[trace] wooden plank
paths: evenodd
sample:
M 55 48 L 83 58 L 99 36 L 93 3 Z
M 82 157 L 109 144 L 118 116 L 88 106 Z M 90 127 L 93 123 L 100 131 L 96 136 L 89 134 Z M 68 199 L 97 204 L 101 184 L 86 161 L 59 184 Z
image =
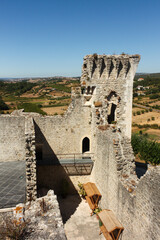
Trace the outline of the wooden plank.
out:
M 96 195 L 102 196 L 101 195 L 97 187 L 94 183 L 91 183 L 92 188 Z
M 122 230 L 124 229 L 121 223 L 117 220 L 115 216 L 111 210 L 107 210 L 106 209 L 102 210 L 102 211 L 98 213 L 98 215 L 100 219 L 104 225 L 107 231 L 110 233 L 116 229 L 120 229 L 118 230 L 122 229 Z
M 91 199 L 87 196 L 86 195 L 86 199 L 91 209 L 94 210 L 95 209 L 95 205 L 91 202 Z
M 87 195 L 87 196 L 91 197 L 95 194 L 92 189 L 90 183 L 85 183 L 87 184 L 83 184 L 83 186 Z
M 100 228 L 104 236 L 107 240 L 113 240 L 111 236 L 107 231 L 105 227 L 102 225 Z
M 98 189 L 94 183 L 89 182 L 85 184 L 83 184 L 83 186 L 88 196 L 91 197 L 94 195 L 96 195 L 101 196 L 101 195 Z
M 109 214 L 112 219 L 113 222 L 114 220 L 115 228 L 123 229 L 123 227 L 121 223 L 119 221 L 111 210 L 107 212 L 109 213 Z

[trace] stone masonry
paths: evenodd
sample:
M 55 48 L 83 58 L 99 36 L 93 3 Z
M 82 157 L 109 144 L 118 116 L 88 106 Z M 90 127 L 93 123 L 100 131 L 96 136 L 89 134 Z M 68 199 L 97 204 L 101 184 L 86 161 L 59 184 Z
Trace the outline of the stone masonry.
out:
M 58 203 L 57 198 L 52 189 L 48 191 L 47 195 L 42 198 L 39 198 L 34 201 L 30 201 L 25 204 L 20 204 L 15 207 L 17 208 L 9 209 L 4 209 L 2 213 L 0 210 L 0 216 L 1 228 L 2 226 L 6 227 L 5 223 L 3 226 L 3 219 L 8 218 L 9 218 L 9 220 L 17 223 L 17 230 L 18 228 L 19 222 L 25 221 L 26 225 L 25 232 L 25 236 L 21 238 L 28 240 L 38 239 L 39 240 L 66 240 L 65 232 L 64 231 L 63 224 Z M 6 238 L 0 235 L 0 239 L 6 239 Z
M 32 117 L 28 116 L 25 120 L 25 134 L 26 148 L 25 146 L 26 152 L 26 191 L 27 199 L 28 201 L 35 200 L 37 195 L 36 175 L 36 162 L 35 143 L 35 135 L 33 119 Z
M 1 148 L 0 161 L 19 160 L 26 159 L 26 175 L 27 199 L 35 199 L 37 192 L 37 183 L 41 183 L 44 187 L 48 186 L 58 192 L 61 188 L 61 180 L 68 181 L 69 185 L 74 188 L 74 177 L 69 175 L 61 165 L 55 167 L 55 163 L 59 161 L 58 156 L 62 154 L 67 154 L 76 153 L 85 156 L 85 152 L 94 154 L 94 164 L 91 176 L 92 181 L 96 183 L 102 195 L 100 204 L 102 208 L 111 209 L 118 218 L 124 227 L 123 240 L 133 239 L 136 240 L 160 240 L 159 234 L 160 224 L 159 203 L 160 193 L 159 189 L 160 171 L 160 167 L 150 167 L 144 176 L 138 179 L 136 175 L 134 157 L 130 141 L 131 137 L 132 102 L 133 80 L 140 58 L 140 55 L 100 55 L 95 54 L 85 56 L 82 68 L 81 87 L 72 89 L 72 101 L 64 116 L 43 116 L 36 114 L 29 114 L 17 112 L 11 116 L 0 116 L 0 130 Z M 36 164 L 39 155 L 43 163 L 40 167 Z M 83 147 L 86 140 L 88 145 Z M 16 152 L 12 151 L 15 147 Z M 47 165 L 49 161 L 51 165 Z M 5 151 L 5 146 L 8 151 Z

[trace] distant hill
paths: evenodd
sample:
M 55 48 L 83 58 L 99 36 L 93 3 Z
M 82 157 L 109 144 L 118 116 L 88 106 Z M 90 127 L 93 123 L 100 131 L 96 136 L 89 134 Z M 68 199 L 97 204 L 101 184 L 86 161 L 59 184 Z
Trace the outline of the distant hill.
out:
M 135 78 L 135 79 L 142 78 L 150 77 L 153 78 L 160 78 L 160 73 L 136 73 Z
M 24 78 L 0 78 L 0 81 L 13 82 L 29 81 L 31 82 L 48 81 L 54 80 L 58 81 L 59 80 L 61 81 L 63 79 L 76 81 L 80 79 L 80 77 L 79 76 L 75 77 L 67 77 L 59 76 L 55 76 L 53 77 L 32 77 L 28 78 L 30 77 L 26 78 L 28 77 Z

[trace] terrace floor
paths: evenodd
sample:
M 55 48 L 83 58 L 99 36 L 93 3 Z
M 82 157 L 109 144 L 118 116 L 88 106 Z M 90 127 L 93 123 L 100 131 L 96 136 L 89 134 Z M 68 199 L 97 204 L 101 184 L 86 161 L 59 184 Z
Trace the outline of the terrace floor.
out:
M 21 203 L 23 203 L 25 200 L 25 191 L 26 179 L 25 174 L 26 176 L 26 169 L 25 171 L 26 166 L 25 165 L 25 161 L 16 161 L 12 162 L 0 162 L 0 208 L 7 208 L 16 206 L 16 204 Z
M 91 211 L 88 204 L 87 204 L 85 200 L 83 200 L 79 201 L 79 196 L 77 195 L 70 195 L 63 199 L 58 199 L 60 207 L 61 214 L 63 219 L 65 232 L 67 237 L 67 240 L 103 240 L 105 239 L 103 235 L 104 234 L 99 235 L 99 222 L 96 217 L 96 215 L 90 216 Z M 72 210 L 74 209 L 75 211 Z

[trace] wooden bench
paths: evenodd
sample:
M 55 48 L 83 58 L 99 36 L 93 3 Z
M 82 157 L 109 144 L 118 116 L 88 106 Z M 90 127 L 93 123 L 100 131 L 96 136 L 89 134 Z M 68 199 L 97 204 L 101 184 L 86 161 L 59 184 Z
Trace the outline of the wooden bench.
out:
M 86 200 L 88 203 L 92 211 L 91 215 L 93 214 L 94 210 L 98 207 L 98 203 L 101 198 L 101 195 L 99 191 L 94 183 L 89 182 L 85 184 L 83 184 L 83 186 L 85 191 L 87 195 L 86 196 Z
M 104 236 L 107 240 L 118 240 L 120 235 L 123 231 L 124 229 L 120 222 L 117 219 L 114 214 L 111 210 L 109 210 L 105 209 L 98 213 L 97 214 L 103 225 L 100 228 L 100 229 Z
M 101 232 L 102 234 L 103 232 L 104 237 L 108 240 L 113 240 L 110 234 L 109 234 L 103 224 L 100 228 Z
M 87 196 L 86 195 L 86 200 L 88 203 L 91 209 L 94 211 L 95 207 L 96 206 L 92 203 L 91 199 Z

